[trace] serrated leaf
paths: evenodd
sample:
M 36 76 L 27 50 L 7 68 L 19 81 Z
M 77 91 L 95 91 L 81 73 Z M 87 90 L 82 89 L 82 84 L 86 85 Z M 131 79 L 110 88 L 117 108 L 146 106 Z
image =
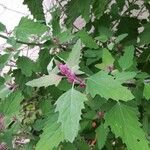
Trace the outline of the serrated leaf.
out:
M 116 74 L 115 75 L 116 80 L 121 81 L 119 82 L 123 83 L 127 81 L 134 78 L 135 77 L 137 73 L 135 72 L 120 72 Z
M 102 63 L 100 64 L 96 64 L 96 67 L 100 69 L 107 70 L 109 66 L 113 66 L 114 61 L 115 61 L 110 52 L 105 48 L 103 49 L 102 58 Z
M 97 49 L 98 49 L 98 45 L 97 44 L 91 36 L 89 35 L 88 34 L 85 30 L 82 30 L 80 31 L 75 35 L 80 38 L 83 43 L 84 45 L 85 43 L 85 46 L 90 48 Z
M 121 137 L 123 141 L 126 145 L 128 149 L 133 150 L 149 150 L 148 143 L 148 142 L 146 139 L 145 133 L 144 132 L 141 128 L 141 124 L 138 121 L 137 113 L 137 109 L 134 108 L 123 104 L 121 103 L 117 103 L 107 114 L 106 112 L 105 121 L 105 127 L 109 126 L 111 127 L 111 131 L 115 134 L 116 137 Z
M 16 28 L 15 26 L 14 32 L 17 39 L 27 42 L 32 35 L 36 35 L 39 36 L 45 33 L 48 29 L 48 27 L 43 24 L 39 23 L 40 22 L 35 22 L 32 20 L 25 17 L 23 17 L 19 23 L 19 24 Z
M 150 23 L 148 23 L 144 25 L 144 30 L 139 36 L 140 40 L 140 44 L 149 44 L 150 42 Z
M 150 84 L 146 83 L 145 82 L 144 87 L 143 95 L 148 101 L 150 98 Z
M 107 139 L 108 129 L 107 127 L 104 127 L 104 124 L 101 124 L 96 130 L 96 136 L 98 147 L 100 150 L 103 148 Z
M 16 92 L 10 94 L 7 98 L 2 101 L 1 100 L 0 107 L 0 113 L 3 113 L 5 116 L 10 117 L 17 115 L 21 107 L 21 106 L 20 104 L 23 99 L 23 97 L 20 91 L 16 91 Z
M 43 20 L 41 21 L 45 20 L 43 9 L 43 4 L 42 6 L 43 0 L 37 0 L 39 1 L 35 0 L 24 0 L 23 4 L 26 4 L 28 7 L 31 13 L 34 17 L 34 18 L 38 20 Z
M 125 51 L 123 56 L 121 58 L 120 56 L 119 62 L 118 60 L 120 67 L 123 69 L 121 70 L 125 70 L 129 68 L 133 65 L 134 51 L 134 47 L 133 46 L 129 46 L 124 48 L 126 49 L 123 51 Z
M 104 0 L 98 1 L 100 0 L 94 0 L 93 5 L 92 13 L 93 12 L 95 16 L 95 17 L 99 19 L 104 13 L 104 12 L 106 9 L 106 7 L 109 1 L 108 0 Z
M 26 83 L 26 85 L 33 87 L 47 87 L 51 85 L 56 85 L 57 86 L 61 80 L 62 78 L 62 77 L 53 73 L 48 74 L 50 75 L 45 75 L 37 79 L 32 80 Z
M 74 45 L 72 50 L 70 54 L 69 55 L 69 56 L 66 62 L 67 64 L 73 72 L 76 72 L 79 68 L 80 59 L 82 46 L 81 47 L 81 42 L 79 39 L 75 45 Z
M 91 0 L 85 0 L 87 1 L 81 0 L 83 1 L 79 0 L 71 0 L 71 2 L 70 0 L 66 6 L 66 14 L 68 18 L 67 19 L 67 24 L 72 25 L 72 24 L 76 19 L 78 17 L 81 15 L 86 21 L 87 22 L 89 21 L 90 9 Z
M 56 104 L 56 110 L 54 110 L 59 112 L 59 114 L 58 121 L 61 122 L 63 131 L 64 133 L 65 139 L 71 142 L 72 143 L 77 135 L 78 134 L 79 126 L 79 122 L 81 118 L 81 111 L 84 107 L 84 103 L 87 99 L 85 95 L 76 90 L 72 88 L 59 97 L 55 104 Z
M 47 120 L 43 129 L 43 133 L 40 135 L 40 139 L 37 144 L 35 150 L 39 150 L 43 149 L 43 145 L 44 146 L 44 150 L 53 150 L 53 148 L 57 147 L 61 141 L 62 142 L 64 139 L 64 135 L 62 131 L 61 125 L 62 124 L 58 123 L 57 122 L 58 115 L 56 114 L 52 115 L 54 114 L 50 114 L 49 118 Z
M 36 69 L 35 63 L 30 59 L 24 56 L 20 57 L 19 57 L 16 63 L 19 70 L 20 69 L 22 73 L 23 74 L 29 77 L 29 76 L 33 75 L 32 74 Z
M 87 92 L 89 92 L 92 96 L 93 97 L 97 94 L 106 99 L 110 99 L 109 98 L 113 99 L 117 101 L 121 100 L 126 101 L 132 100 L 134 97 L 130 91 L 126 87 L 122 86 L 120 82 L 116 80 L 110 75 L 107 75 L 109 74 L 103 71 L 101 71 L 91 76 L 87 79 Z

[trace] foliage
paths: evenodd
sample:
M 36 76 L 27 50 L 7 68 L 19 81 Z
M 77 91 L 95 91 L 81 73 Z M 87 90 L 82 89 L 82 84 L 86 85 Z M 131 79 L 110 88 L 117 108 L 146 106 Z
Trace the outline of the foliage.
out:
M 144 12 L 150 10 L 150 0 L 144 0 L 140 3 L 136 0 L 117 0 L 113 2 L 108 0 L 56 0 L 56 2 L 48 11 L 51 15 L 51 20 L 47 19 L 45 13 L 43 6 L 43 0 L 24 0 L 23 4 L 27 5 L 33 17 L 26 16 L 22 18 L 9 36 L 7 29 L 3 23 L 0 23 L 0 37 L 6 39 L 7 45 L 0 55 L 0 141 L 0 149 L 43 150 L 91 150 L 149 150 L 150 134 L 150 65 L 150 15 L 146 18 L 141 18 Z M 33 58 L 29 56 L 29 52 L 36 53 L 37 58 Z M 82 27 L 79 23 L 82 22 Z

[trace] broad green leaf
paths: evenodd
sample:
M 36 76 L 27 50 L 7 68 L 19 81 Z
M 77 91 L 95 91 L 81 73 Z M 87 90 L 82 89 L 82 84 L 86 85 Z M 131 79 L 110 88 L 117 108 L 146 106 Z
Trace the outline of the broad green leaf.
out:
M 14 30 L 16 38 L 23 41 L 27 42 L 32 35 L 36 35 L 39 36 L 45 33 L 48 29 L 48 27 L 43 24 L 42 24 L 38 22 L 34 22 L 34 21 L 27 18 L 23 17 L 19 23 L 19 24 L 16 28 L 15 26 L 15 30 Z
M 37 79 L 32 80 L 26 83 L 26 85 L 33 87 L 47 87 L 51 85 L 56 85 L 57 86 L 61 80 L 62 78 L 62 77 L 53 73 L 49 73 L 49 75 L 45 75 Z
M 106 99 L 110 99 L 109 98 L 113 99 L 117 101 L 121 100 L 126 101 L 132 100 L 134 97 L 130 91 L 126 87 L 122 86 L 120 82 L 116 80 L 110 75 L 107 75 L 109 74 L 103 71 L 101 71 L 91 76 L 87 79 L 87 92 L 91 94 L 93 98 L 96 94 L 97 94 Z
M 140 40 L 140 44 L 149 44 L 150 42 L 150 23 L 148 23 L 144 25 L 144 30 L 139 36 Z
M 34 17 L 35 19 L 44 21 L 45 19 L 43 9 L 43 4 L 42 6 L 43 0 L 37 0 L 39 1 L 35 0 L 24 0 L 23 4 L 26 4 L 28 7 L 31 13 Z
M 103 50 L 102 59 L 102 63 L 101 64 L 97 64 L 96 67 L 100 69 L 107 70 L 109 66 L 113 66 L 114 61 L 115 61 L 110 52 L 105 48 Z
M 79 122 L 81 118 L 81 111 L 84 107 L 84 103 L 87 99 L 85 95 L 76 90 L 72 88 L 73 89 L 71 89 L 63 94 L 59 98 L 56 102 L 56 110 L 54 110 L 59 112 L 59 114 L 58 121 L 61 122 L 63 131 L 64 133 L 65 139 L 71 142 L 72 143 L 77 135 L 78 134 L 79 126 Z
M 27 76 L 31 76 L 32 74 L 36 69 L 35 63 L 30 59 L 24 56 L 20 57 L 19 57 L 16 63 L 19 70 L 20 69 L 22 73 L 23 74 Z
M 106 113 L 105 120 L 105 127 L 109 126 L 111 127 L 111 131 L 115 134 L 116 137 L 121 137 L 123 142 L 125 143 L 128 149 L 133 150 L 149 150 L 148 143 L 148 142 L 146 139 L 146 137 L 144 132 L 141 128 L 141 125 L 139 121 L 138 120 L 137 114 L 137 109 L 134 108 L 121 103 L 117 103 L 110 111 Z
M 6 26 L 0 22 L 0 32 L 2 32 L 6 30 Z
M 127 45 L 136 44 L 137 42 L 137 38 L 139 34 L 138 31 L 138 27 L 140 27 L 139 20 L 137 18 L 133 17 L 125 16 L 127 17 L 121 17 L 119 24 L 117 27 L 118 31 L 117 29 L 117 34 L 118 36 L 122 34 L 128 34 L 128 35 L 122 42 L 129 44 Z M 121 0 L 117 0 L 119 1 Z
M 76 72 L 79 68 L 80 59 L 82 46 L 81 47 L 81 42 L 79 39 L 76 44 L 74 46 L 70 54 L 69 55 L 69 56 L 66 62 L 67 64 L 73 72 Z
M 82 30 L 77 33 L 76 34 L 77 37 L 79 37 L 85 46 L 90 48 L 97 49 L 98 49 L 98 45 L 97 44 L 91 36 L 89 35 L 88 34 L 85 30 Z
M 81 0 L 83 1 L 79 0 L 71 0 L 71 2 L 70 0 L 66 6 L 66 14 L 68 18 L 67 19 L 67 24 L 71 25 L 71 27 L 73 23 L 77 18 L 78 17 L 80 16 L 85 19 L 86 23 L 87 22 L 89 21 L 90 9 L 91 0 L 85 0 L 87 1 Z
M 37 144 L 35 150 L 42 150 L 44 147 L 44 150 L 54 150 L 52 149 L 58 146 L 60 142 L 64 141 L 64 135 L 62 130 L 61 125 L 62 124 L 58 123 L 57 122 L 58 115 L 56 114 L 52 115 L 54 114 L 50 114 L 49 118 L 47 120 L 43 129 L 43 133 L 40 135 L 40 139 Z
M 10 54 L 3 54 L 5 55 L 0 55 L 0 69 L 2 69 L 9 60 L 10 56 Z
M 104 0 L 98 1 L 100 0 L 94 0 L 93 4 L 93 8 L 92 11 L 97 19 L 99 19 L 104 13 L 107 8 L 108 7 L 106 7 L 109 1 L 108 0 Z
M 21 105 L 20 104 L 23 99 L 23 97 L 20 91 L 16 91 L 16 92 L 11 93 L 7 98 L 1 101 L 0 106 L 0 112 L 4 114 L 4 116 L 10 117 L 14 116 L 18 114 L 21 108 Z
M 146 83 L 145 82 L 144 87 L 143 95 L 148 101 L 150 98 L 150 84 Z
M 108 129 L 107 127 L 104 127 L 104 124 L 101 124 L 96 130 L 96 136 L 98 147 L 100 150 L 103 148 L 107 139 Z
M 125 47 L 124 51 L 125 51 L 123 56 L 121 58 L 120 56 L 119 62 L 118 60 L 120 67 L 123 69 L 121 70 L 125 70 L 129 68 L 133 65 L 134 53 L 134 47 L 132 46 L 127 46 L 129 47 Z
M 121 81 L 119 82 L 123 83 L 127 81 L 134 78 L 135 77 L 137 73 L 135 72 L 120 72 L 116 74 L 115 75 L 116 80 Z

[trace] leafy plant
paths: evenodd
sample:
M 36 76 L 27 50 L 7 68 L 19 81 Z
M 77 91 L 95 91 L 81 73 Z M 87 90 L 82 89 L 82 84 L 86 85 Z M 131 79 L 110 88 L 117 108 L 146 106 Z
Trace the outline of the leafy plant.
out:
M 68 0 L 56 0 L 55 4 L 46 12 L 51 14 L 51 20 L 47 19 L 45 13 L 42 0 L 24 0 L 23 4 L 27 5 L 34 19 L 29 19 L 28 16 L 22 18 L 11 34 L 7 36 L 7 30 L 4 24 L 0 23 L 0 37 L 5 39 L 9 45 L 1 52 L 0 59 L 0 67 L 1 71 L 0 82 L 0 149 L 45 150 L 91 150 L 149 150 L 150 134 L 150 65 L 150 17 L 149 12 L 150 4 L 150 0 L 143 0 L 139 4 L 139 0 L 117 0 L 113 2 L 108 0 Z M 28 52 L 34 52 L 38 58 L 29 57 Z M 147 12 L 147 18 L 143 17 L 145 12 Z M 27 53 L 21 52 L 27 49 Z

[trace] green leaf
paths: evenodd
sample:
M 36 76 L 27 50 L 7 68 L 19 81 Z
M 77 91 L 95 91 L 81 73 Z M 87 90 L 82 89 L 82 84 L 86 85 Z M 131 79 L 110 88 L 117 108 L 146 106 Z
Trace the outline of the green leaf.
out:
M 126 101 L 132 100 L 135 97 L 132 94 L 126 87 L 122 86 L 120 82 L 116 80 L 110 75 L 107 75 L 109 74 L 103 71 L 101 71 L 97 73 L 92 76 L 89 77 L 87 81 L 87 92 L 89 92 L 92 96 L 93 97 L 97 94 L 101 95 L 99 96 L 106 98 L 104 99 L 109 99 L 109 98 L 113 99 L 117 101 L 121 100 Z
M 138 121 L 137 113 L 137 109 L 134 108 L 123 104 L 121 103 L 117 103 L 107 114 L 106 112 L 105 121 L 105 127 L 109 126 L 111 127 L 111 131 L 115 134 L 116 137 L 121 137 L 123 141 L 126 145 L 128 149 L 133 150 L 149 150 L 148 143 L 148 142 L 146 139 L 145 133 L 144 132 L 141 128 L 141 124 Z
M 64 135 L 62 131 L 61 124 L 59 123 L 57 123 L 57 118 L 58 118 L 57 114 L 50 114 L 49 118 L 47 120 L 43 129 L 43 133 L 40 135 L 40 139 L 37 144 L 35 150 L 42 150 L 44 146 L 44 150 L 54 150 L 52 149 L 58 146 L 60 142 L 64 141 Z
M 122 11 L 123 8 L 125 4 L 125 0 L 116 0 L 118 6 L 120 11 Z
M 6 30 L 6 26 L 0 22 L 0 32 L 2 32 Z
M 103 15 L 105 10 L 106 10 L 107 7 L 106 7 L 109 1 L 108 0 L 104 0 L 98 1 L 100 0 L 94 0 L 93 4 L 93 8 L 92 11 L 97 19 L 98 19 Z
M 100 69 L 107 70 L 108 70 L 108 69 L 109 66 L 113 66 L 114 61 L 115 61 L 110 52 L 105 48 L 103 50 L 102 59 L 102 63 L 101 64 L 97 64 L 96 67 Z
M 126 34 L 122 34 L 118 36 L 115 40 L 115 43 L 118 43 L 124 39 L 129 35 L 125 33 Z
M 45 75 L 37 79 L 32 80 L 26 83 L 26 85 L 33 87 L 47 87 L 51 85 L 56 85 L 57 86 L 61 80 L 62 78 L 62 77 L 53 73 L 48 74 L 50 75 Z
M 127 81 L 134 78 L 135 77 L 137 73 L 135 72 L 120 72 L 116 74 L 115 75 L 116 80 L 121 81 L 119 82 L 123 83 Z
M 118 60 L 120 67 L 123 69 L 121 70 L 125 70 L 129 68 L 133 65 L 134 53 L 134 47 L 132 46 L 129 46 L 125 47 L 124 51 L 125 51 L 123 56 L 121 58 L 120 56 L 119 62 Z
M 85 30 L 82 30 L 80 31 L 75 35 L 80 38 L 83 43 L 84 45 L 85 43 L 85 46 L 90 48 L 97 49 L 98 49 L 98 45 L 97 44 L 91 36 L 89 35 L 88 34 Z
M 6 98 L 10 93 L 11 92 L 8 87 L 7 87 L 4 85 L 0 85 L 0 99 Z
M 67 24 L 72 25 L 74 21 L 75 21 L 77 17 L 82 16 L 82 18 L 84 18 L 87 23 L 89 20 L 90 12 L 90 8 L 91 0 L 85 0 L 87 1 L 83 0 L 82 1 L 80 0 L 72 0 L 68 2 L 66 6 L 66 14 L 68 18 L 67 19 Z
M 37 0 L 39 1 L 35 0 L 24 0 L 23 4 L 26 4 L 28 7 L 31 13 L 34 17 L 34 18 L 38 20 L 43 20 L 41 21 L 45 20 L 43 9 L 43 4 L 42 6 L 43 0 Z
M 72 143 L 77 135 L 78 134 L 79 126 L 79 122 L 81 118 L 81 111 L 84 107 L 84 103 L 87 99 L 85 95 L 79 92 L 72 88 L 73 89 L 71 89 L 63 94 L 59 98 L 56 102 L 56 110 L 54 110 L 59 112 L 59 114 L 58 121 L 61 122 L 63 131 L 64 133 L 65 139 L 71 142 Z
M 144 25 L 144 30 L 139 36 L 140 40 L 140 44 L 149 44 L 150 42 L 150 23 L 148 23 Z
M 43 24 L 42 24 L 38 22 L 34 22 L 34 21 L 27 18 L 23 17 L 19 23 L 19 24 L 15 29 L 14 31 L 15 33 L 16 38 L 23 41 L 27 42 L 32 35 L 35 35 L 40 36 L 45 33 L 48 29 L 48 27 Z
M 24 56 L 20 57 L 19 57 L 16 63 L 19 70 L 20 68 L 22 73 L 23 74 L 27 76 L 27 77 L 31 76 L 34 71 L 36 71 L 36 67 L 34 62 L 30 59 Z
M 96 137 L 99 150 L 100 148 L 101 150 L 104 146 L 107 139 L 108 129 L 109 128 L 105 128 L 104 125 L 105 124 L 101 124 L 96 130 Z
M 57 35 L 58 41 L 59 39 L 60 44 L 65 43 L 72 39 L 74 36 L 71 32 L 71 30 L 67 30 L 63 32 L 61 32 Z
M 10 57 L 10 54 L 3 54 L 5 55 L 0 55 L 0 69 L 2 69 L 8 61 Z
M 81 47 L 81 42 L 79 39 L 75 45 L 74 45 L 72 50 L 70 54 L 69 55 L 69 56 L 66 62 L 67 64 L 73 72 L 76 72 L 79 68 L 80 59 L 82 46 Z
M 150 84 L 146 83 L 145 82 L 144 87 L 143 95 L 148 101 L 150 98 Z
M 14 116 L 18 114 L 21 108 L 21 105 L 20 104 L 23 99 L 23 97 L 20 91 L 16 91 L 16 92 L 10 94 L 5 100 L 1 101 L 0 106 L 0 112 L 4 114 L 5 116 L 10 117 Z

